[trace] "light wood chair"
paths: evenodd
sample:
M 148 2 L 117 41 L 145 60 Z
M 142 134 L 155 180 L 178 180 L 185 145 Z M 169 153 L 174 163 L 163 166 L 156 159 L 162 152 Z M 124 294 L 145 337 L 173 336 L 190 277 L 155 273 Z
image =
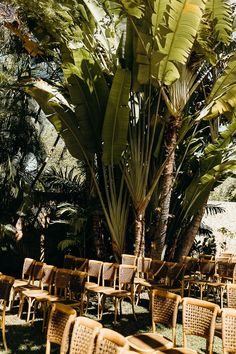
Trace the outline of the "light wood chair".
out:
M 70 345 L 70 349 L 69 354 L 92 354 L 94 353 L 95 343 L 99 330 L 102 328 L 102 324 L 92 319 L 80 316 L 76 318 L 73 329 Z
M 15 279 L 13 277 L 5 275 L 0 275 L 0 301 L 1 305 L 0 312 L 0 326 L 2 333 L 3 342 L 5 351 L 9 350 L 8 349 L 7 346 L 5 328 L 5 318 L 6 314 L 7 306 L 10 300 L 10 296 L 12 287 Z
M 153 353 L 157 350 L 163 350 L 165 351 L 175 346 L 176 342 L 176 327 L 178 308 L 181 301 L 181 296 L 161 289 L 154 289 L 151 294 L 152 314 L 152 333 L 142 333 L 126 337 L 131 348 L 139 352 L 144 353 Z M 172 341 L 156 332 L 156 323 L 172 326 Z
M 125 298 L 129 298 L 131 302 L 133 314 L 136 321 L 136 317 L 134 307 L 135 298 L 134 297 L 134 278 L 137 267 L 132 265 L 119 264 L 118 285 L 118 289 L 108 288 L 104 290 L 101 294 L 101 306 L 100 319 L 102 319 L 105 302 L 108 297 L 113 298 L 114 302 L 115 310 L 114 319 L 114 323 L 116 323 L 118 311 L 118 306 L 120 303 L 120 314 L 122 311 L 122 302 Z
M 20 303 L 18 315 L 21 317 L 23 309 L 24 303 L 26 300 L 28 304 L 27 318 L 27 322 L 31 321 L 30 320 L 31 309 L 38 297 L 43 296 L 50 293 L 53 276 L 56 269 L 53 265 L 51 265 L 43 264 L 42 272 L 43 272 L 40 282 L 40 288 L 31 288 L 23 290 L 22 290 L 20 298 Z M 35 318 L 35 312 L 34 310 L 32 322 L 34 322 Z
M 202 337 L 206 339 L 207 347 L 207 353 L 212 354 L 213 352 L 213 344 L 215 329 L 216 318 L 220 311 L 220 307 L 213 303 L 203 300 L 186 297 L 183 300 L 182 304 L 183 308 L 182 313 L 183 343 L 183 347 L 187 347 L 187 335 L 193 335 Z
M 137 296 L 136 305 L 138 305 L 138 304 L 142 290 L 149 288 L 147 286 L 148 279 L 150 272 L 151 263 L 152 259 L 147 257 L 138 257 L 137 264 L 137 274 L 134 279 L 135 291 L 135 296 Z
M 103 262 L 101 261 L 93 260 L 89 260 L 88 263 L 87 276 L 87 280 L 85 284 L 85 290 L 89 289 L 91 287 L 100 285 L 101 274 L 102 270 Z
M 48 323 L 46 342 L 46 354 L 51 354 L 51 343 L 56 344 L 60 346 L 60 354 L 64 354 L 67 353 L 69 346 L 69 336 L 71 327 L 76 317 L 76 311 L 70 307 L 62 304 L 57 303 L 52 305 Z
M 114 263 L 106 262 L 103 263 L 102 272 L 102 285 L 100 286 L 89 287 L 89 289 L 87 289 L 87 301 L 86 312 L 87 314 L 88 304 L 89 306 L 90 295 L 97 295 L 98 308 L 97 315 L 99 319 L 99 317 L 101 306 L 101 296 L 104 291 L 109 290 L 115 290 L 117 274 L 118 264 Z
M 236 309 L 226 308 L 225 307 L 222 311 L 222 338 L 223 350 L 223 354 L 236 353 Z
M 94 354 L 117 354 L 117 353 L 120 348 L 124 348 L 128 349 L 128 344 L 126 339 L 124 336 L 113 330 L 105 328 L 102 328 L 99 332 L 95 349 Z
M 32 276 L 33 267 L 35 262 L 36 262 L 34 259 L 30 258 L 25 258 L 24 261 L 22 269 L 22 274 L 21 279 L 15 279 L 11 292 L 10 306 L 11 310 L 14 304 L 15 298 L 17 294 L 20 287 L 25 286 L 29 284 Z

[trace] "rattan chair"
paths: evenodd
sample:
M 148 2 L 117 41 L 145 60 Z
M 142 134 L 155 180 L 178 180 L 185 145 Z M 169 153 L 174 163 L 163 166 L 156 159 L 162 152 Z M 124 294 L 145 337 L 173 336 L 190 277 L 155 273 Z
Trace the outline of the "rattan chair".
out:
M 5 330 L 5 318 L 8 302 L 9 304 L 11 291 L 15 279 L 13 277 L 5 275 L 0 275 L 0 301 L 1 305 L 0 310 L 0 326 L 2 333 L 3 342 L 5 351 L 9 350 L 8 349 L 7 346 Z
M 41 287 L 37 289 L 30 289 L 22 290 L 21 294 L 21 298 L 20 303 L 18 316 L 21 317 L 24 303 L 26 299 L 28 304 L 27 321 L 28 323 L 30 320 L 31 309 L 34 304 L 35 300 L 36 302 L 39 296 L 40 297 L 50 293 L 51 291 L 51 287 L 54 273 L 56 269 L 53 265 L 50 265 L 44 264 L 42 270 L 43 273 L 40 282 Z M 32 321 L 34 322 L 35 316 L 35 309 L 34 311 L 33 317 Z
M 145 353 L 153 353 L 157 350 L 166 350 L 172 348 L 176 343 L 176 327 L 178 308 L 181 301 L 181 296 L 161 289 L 153 289 L 152 292 L 151 302 L 152 304 L 152 333 L 141 333 L 136 335 L 128 336 L 127 339 L 130 347 L 140 352 Z M 166 338 L 160 334 L 156 333 L 156 323 L 160 324 L 169 325 L 172 327 L 172 341 Z
M 136 266 L 137 261 L 137 257 L 134 255 L 126 254 L 122 254 L 121 257 L 122 257 L 121 262 L 123 264 L 129 265 L 133 265 Z
M 230 308 L 235 308 L 236 310 L 236 284 L 228 284 L 226 285 L 227 301 L 227 307 Z
M 174 263 L 169 266 L 166 275 L 165 283 L 161 284 L 153 284 L 153 288 L 161 288 L 169 291 L 173 293 L 179 293 L 183 298 L 184 294 L 184 277 L 186 266 L 184 263 Z
M 17 295 L 18 291 L 21 286 L 25 286 L 29 284 L 31 279 L 34 263 L 36 262 L 34 259 L 30 258 L 25 258 L 24 261 L 22 269 L 22 274 L 21 279 L 15 279 L 11 292 L 10 307 L 12 309 L 15 299 L 16 295 Z
M 212 354 L 213 352 L 213 343 L 215 328 L 216 318 L 220 311 L 220 307 L 213 303 L 202 300 L 187 297 L 183 299 L 182 307 L 183 306 L 182 316 L 183 336 L 183 346 L 187 348 L 187 336 L 192 335 L 199 336 L 205 338 L 207 342 L 207 353 Z
M 126 338 L 117 332 L 113 330 L 105 328 L 102 328 L 99 332 L 97 340 L 95 349 L 94 354 L 117 354 L 117 353 L 120 348 L 124 348 L 128 349 L 128 344 Z
M 101 305 L 100 320 L 102 317 L 106 299 L 109 297 L 114 299 L 115 312 L 114 317 L 114 323 L 116 323 L 118 311 L 118 306 L 120 303 L 120 314 L 122 311 L 122 302 L 125 298 L 129 298 L 131 302 L 133 313 L 135 319 L 136 321 L 136 317 L 134 307 L 135 298 L 134 297 L 134 278 L 136 270 L 136 266 L 130 265 L 120 264 L 119 266 L 118 283 L 118 289 L 109 288 L 104 290 L 103 291 L 101 295 Z
M 88 304 L 89 306 L 90 295 L 97 295 L 98 311 L 97 315 L 99 319 L 99 317 L 101 305 L 100 299 L 101 301 L 101 295 L 104 291 L 109 290 L 115 290 L 117 274 L 118 264 L 108 262 L 104 262 L 103 264 L 102 271 L 102 284 L 101 286 L 97 286 L 91 287 L 87 290 L 87 301 L 86 312 L 87 314 Z
M 90 288 L 91 287 L 100 285 L 100 283 L 102 268 L 103 262 L 101 261 L 93 260 L 89 260 L 88 262 L 87 277 L 87 281 L 85 284 L 85 288 L 86 290 Z
M 226 308 L 225 307 L 222 311 L 222 338 L 223 350 L 223 354 L 234 353 L 236 353 L 236 309 Z
M 69 337 L 71 326 L 74 321 L 76 317 L 76 311 L 70 307 L 62 304 L 57 303 L 52 306 L 49 318 L 47 331 L 46 344 L 46 354 L 50 354 L 51 350 L 51 342 L 60 346 L 60 354 L 64 354 L 67 353 L 69 346 Z
M 138 304 L 142 290 L 148 288 L 147 283 L 150 271 L 151 263 L 152 259 L 147 257 L 138 257 L 137 264 L 137 277 L 136 275 L 134 279 L 135 291 L 135 296 L 137 296 L 136 305 Z
M 97 337 L 98 331 L 102 328 L 102 324 L 98 322 L 88 318 L 80 316 L 76 318 L 74 325 L 71 339 L 70 348 L 69 354 L 93 354 L 95 346 L 95 341 Z
M 200 274 L 198 279 L 188 279 L 187 281 L 189 285 L 188 295 L 190 296 L 191 288 L 193 286 L 198 289 L 199 289 L 200 297 L 201 301 L 203 298 L 203 293 L 207 286 L 207 283 L 212 281 L 214 274 L 215 276 L 215 271 L 216 263 L 214 260 L 202 259 L 201 259 L 199 263 L 199 268 Z M 195 297 L 196 295 L 196 290 L 195 292 Z

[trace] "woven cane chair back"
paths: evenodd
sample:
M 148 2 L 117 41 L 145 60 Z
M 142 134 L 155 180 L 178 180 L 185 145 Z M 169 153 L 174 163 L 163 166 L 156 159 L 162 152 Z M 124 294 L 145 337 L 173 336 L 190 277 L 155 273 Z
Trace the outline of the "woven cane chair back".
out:
M 208 279 L 212 277 L 215 273 L 216 262 L 214 260 L 202 259 L 201 258 L 199 265 L 200 274 L 202 279 Z
M 182 263 L 175 263 L 171 266 L 170 266 L 167 272 L 166 277 L 166 284 L 170 286 L 171 286 L 175 283 L 174 282 L 180 281 L 183 279 L 185 271 L 186 265 Z
M 102 286 L 105 286 L 108 281 L 109 285 L 115 287 L 115 285 L 117 274 L 118 265 L 114 263 L 109 262 L 105 262 L 103 263 L 102 274 Z
M 75 298 L 77 298 L 84 292 L 84 288 L 87 277 L 87 272 L 84 272 L 76 270 L 70 274 L 70 280 L 69 287 L 70 295 L 71 299 L 74 295 Z
M 137 269 L 138 275 L 147 279 L 148 277 L 149 271 L 150 273 L 150 268 L 152 259 L 147 257 L 138 257 L 137 264 Z
M 228 274 L 229 262 L 222 261 L 218 261 L 216 264 L 216 274 L 219 278 L 220 281 L 225 281 L 223 280 L 227 279 Z
M 66 299 L 68 289 L 69 287 L 70 276 L 72 272 L 71 270 L 62 268 L 58 268 L 56 271 L 54 278 L 54 295 L 59 295 L 60 292 L 60 295 L 65 297 Z
M 134 255 L 126 254 L 122 254 L 122 264 L 131 265 L 136 265 L 137 261 L 137 257 Z
M 50 292 L 50 288 L 52 284 L 54 275 L 55 275 L 56 269 L 56 267 L 52 265 L 50 265 L 44 264 L 43 267 L 42 284 L 42 288 L 47 287 L 49 288 L 49 292 Z
M 187 347 L 187 335 L 194 335 L 202 337 L 207 340 L 208 350 L 209 354 L 213 354 L 213 342 L 215 327 L 216 318 L 218 313 L 220 313 L 220 307 L 213 303 L 207 301 L 186 297 L 188 298 L 183 298 L 183 310 L 182 314 L 183 332 L 183 343 L 184 347 Z
M 100 281 L 102 268 L 103 262 L 101 261 L 93 260 L 89 260 L 88 265 L 88 271 L 87 269 L 88 276 L 87 281 L 89 282 L 91 279 L 92 278 L 96 280 L 96 284 L 99 285 Z
M 84 317 L 81 316 L 76 318 L 73 329 L 71 341 L 69 354 L 91 354 L 94 352 L 95 342 L 98 333 L 102 326 L 100 323 L 94 320 Z
M 128 350 L 128 344 L 126 338 L 120 334 L 112 330 L 106 328 L 102 328 L 99 332 L 98 336 L 95 350 L 95 354 L 117 354 L 119 348 L 127 348 Z
M 227 307 L 230 308 L 235 308 L 236 310 L 236 284 L 228 284 L 226 285 L 227 299 Z
M 29 279 L 31 276 L 34 264 L 36 261 L 34 259 L 30 258 L 25 258 L 24 261 L 22 269 L 22 279 Z
M 223 350 L 223 354 L 230 353 L 236 353 L 236 309 L 224 308 L 222 311 L 222 338 Z
M 123 264 L 120 264 L 119 267 L 119 276 L 118 280 L 119 284 L 119 289 L 120 291 L 123 287 L 124 286 L 130 284 L 128 285 L 132 285 L 134 281 L 134 278 L 136 270 L 137 269 L 136 266 Z
M 32 272 L 32 284 L 36 283 L 35 282 L 35 281 L 39 281 L 39 285 L 41 285 L 42 278 L 43 276 L 43 268 L 44 264 L 45 263 L 36 261 L 34 264 Z
M 47 333 L 46 354 L 50 354 L 51 344 L 52 342 L 61 346 L 60 353 L 61 354 L 67 353 L 69 345 L 69 337 L 71 326 L 76 317 L 76 311 L 70 307 L 60 303 L 56 303 L 52 305 L 49 319 Z
M 151 296 L 152 302 L 151 300 L 152 308 L 152 330 L 154 334 L 156 330 L 156 323 L 162 324 L 169 325 L 173 328 L 173 343 L 175 343 L 175 330 L 177 321 L 177 317 L 179 305 L 181 301 L 181 296 L 164 290 L 158 289 L 153 289 Z

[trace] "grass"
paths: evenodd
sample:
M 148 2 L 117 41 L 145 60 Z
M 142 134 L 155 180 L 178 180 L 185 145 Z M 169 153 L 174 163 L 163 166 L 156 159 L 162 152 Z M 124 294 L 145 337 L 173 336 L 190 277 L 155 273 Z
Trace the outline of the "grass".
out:
M 42 321 L 40 318 L 32 325 L 25 322 L 26 312 L 23 312 L 23 319 L 19 319 L 17 315 L 17 307 L 14 307 L 12 313 L 8 314 L 6 318 L 7 340 L 9 350 L 8 352 L 4 351 L 2 342 L 0 342 L 0 353 L 25 354 L 29 353 L 40 354 L 44 354 L 45 352 L 46 335 L 41 331 Z M 103 317 L 102 323 L 104 327 L 113 329 L 125 336 L 141 332 L 151 331 L 151 317 L 148 308 L 148 303 L 147 299 L 142 299 L 139 306 L 135 307 L 137 317 L 137 321 L 134 319 L 129 302 L 123 302 L 123 315 L 119 317 L 118 322 L 115 326 L 113 323 L 114 315 L 112 302 L 107 304 Z M 205 353 L 205 340 L 198 337 L 191 336 L 188 341 L 188 347 L 196 350 L 200 353 Z M 177 327 L 177 345 L 181 346 L 182 340 L 181 311 L 179 315 Z M 222 344 L 219 338 L 215 337 L 214 346 L 214 354 L 222 354 Z M 161 326 L 157 326 L 157 331 L 171 339 L 171 329 Z M 88 317 L 96 319 L 96 310 L 94 306 L 91 306 L 88 310 Z M 57 349 L 53 353 L 59 353 Z

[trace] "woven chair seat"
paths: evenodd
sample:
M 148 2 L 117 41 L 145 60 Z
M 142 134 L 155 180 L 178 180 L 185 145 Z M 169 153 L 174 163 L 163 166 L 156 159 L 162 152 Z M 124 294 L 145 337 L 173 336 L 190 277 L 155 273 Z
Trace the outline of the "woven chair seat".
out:
M 156 351 L 155 354 L 159 354 L 163 353 L 168 354 L 179 354 L 177 353 L 186 354 L 198 354 L 198 352 L 194 350 L 184 347 L 180 347 L 178 348 L 174 348 L 167 350 L 164 352 L 160 351 Z
M 29 297 L 34 297 L 34 298 L 38 296 L 44 296 L 48 294 L 48 291 L 47 290 L 33 289 L 28 289 L 24 291 L 23 290 L 22 295 Z
M 126 337 L 130 346 L 139 352 L 144 353 L 152 353 L 157 351 L 155 350 L 165 350 L 170 349 L 174 346 L 173 345 L 172 341 L 171 341 L 160 334 L 156 333 L 143 333 L 139 334 Z
M 126 290 L 122 290 L 106 289 L 108 290 L 104 290 L 102 293 L 106 295 L 119 297 L 130 296 L 131 296 L 131 292 Z
M 94 282 L 86 282 L 85 285 L 85 289 L 86 289 L 90 290 L 91 288 L 99 286 L 98 285 L 98 284 Z
M 27 280 L 23 280 L 17 279 L 14 281 L 13 288 L 22 287 L 26 285 L 28 285 L 29 281 Z
M 134 280 L 134 284 L 139 284 L 141 286 L 147 287 L 151 288 L 152 284 L 151 285 L 151 281 L 149 281 L 143 278 L 135 278 Z M 153 280 L 152 282 L 154 283 Z

